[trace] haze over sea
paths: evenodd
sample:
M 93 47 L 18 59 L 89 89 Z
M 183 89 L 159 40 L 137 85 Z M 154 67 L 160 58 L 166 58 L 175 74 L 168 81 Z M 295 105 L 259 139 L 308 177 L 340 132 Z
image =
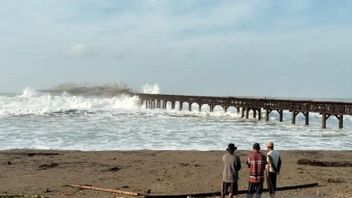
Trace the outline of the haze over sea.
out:
M 278 114 L 272 113 L 270 122 L 241 119 L 234 108 L 230 108 L 226 114 L 221 108 L 215 108 L 214 112 L 209 112 L 209 106 L 203 105 L 202 112 L 198 112 L 198 105 L 194 105 L 192 113 L 188 111 L 188 107 L 185 103 L 182 111 L 170 110 L 170 103 L 167 110 L 157 109 L 146 109 L 140 102 L 139 98 L 123 95 L 112 97 L 74 96 L 69 94 L 55 95 L 40 92 L 27 88 L 20 94 L 0 94 L 0 150 L 11 149 L 52 149 L 75 150 L 138 150 L 142 149 L 163 150 L 223 150 L 229 142 L 233 142 L 241 149 L 251 149 L 251 145 L 255 142 L 263 144 L 270 140 L 275 142 L 278 149 L 293 150 L 293 149 L 304 150 L 310 149 L 317 150 L 352 150 L 352 116 L 345 116 L 345 122 L 344 129 L 339 129 L 335 118 L 328 119 L 328 129 L 321 129 L 321 116 L 317 114 L 310 114 L 310 126 L 304 126 L 304 117 L 300 115 L 297 119 L 296 125 L 291 125 L 291 115 L 288 111 L 284 113 L 284 123 L 278 122 Z M 152 94 L 158 92 L 158 87 L 150 88 L 144 91 Z

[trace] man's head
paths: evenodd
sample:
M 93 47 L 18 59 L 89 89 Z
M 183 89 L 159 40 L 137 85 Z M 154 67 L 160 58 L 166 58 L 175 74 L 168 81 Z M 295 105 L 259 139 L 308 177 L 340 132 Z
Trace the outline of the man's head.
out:
M 233 153 L 236 149 L 237 151 L 237 147 L 232 143 L 230 143 L 229 145 L 228 143 L 228 148 L 226 149 L 229 153 Z
M 259 143 L 254 143 L 253 146 L 253 150 L 259 151 L 260 150 L 260 146 Z
M 274 148 L 274 143 L 272 142 L 268 142 L 266 146 L 267 146 L 268 150 L 273 150 Z

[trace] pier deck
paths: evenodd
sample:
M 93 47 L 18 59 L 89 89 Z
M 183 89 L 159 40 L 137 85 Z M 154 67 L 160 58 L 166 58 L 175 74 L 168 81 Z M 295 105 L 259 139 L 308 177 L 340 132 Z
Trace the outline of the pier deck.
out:
M 146 108 L 159 108 L 166 109 L 167 103 L 171 104 L 171 108 L 175 110 L 176 102 L 178 102 L 181 111 L 184 103 L 188 103 L 188 110 L 192 112 L 192 104 L 198 104 L 199 110 L 200 112 L 203 105 L 208 105 L 212 113 L 214 107 L 219 106 L 223 108 L 225 112 L 231 107 L 236 108 L 239 113 L 241 113 L 242 118 L 249 118 L 249 112 L 253 111 L 253 117 L 259 120 L 262 120 L 262 110 L 266 111 L 265 116 L 266 121 L 269 121 L 271 111 L 277 111 L 279 114 L 279 121 L 283 122 L 283 112 L 286 111 L 292 112 L 292 124 L 296 124 L 296 116 L 301 113 L 305 116 L 305 124 L 309 126 L 309 113 L 318 113 L 322 115 L 322 128 L 326 128 L 327 119 L 331 117 L 336 117 L 339 122 L 339 128 L 343 128 L 343 115 L 352 115 L 352 102 L 325 101 L 309 100 L 296 100 L 280 99 L 260 98 L 238 97 L 222 97 L 200 96 L 178 95 L 154 94 L 135 93 L 139 97 Z

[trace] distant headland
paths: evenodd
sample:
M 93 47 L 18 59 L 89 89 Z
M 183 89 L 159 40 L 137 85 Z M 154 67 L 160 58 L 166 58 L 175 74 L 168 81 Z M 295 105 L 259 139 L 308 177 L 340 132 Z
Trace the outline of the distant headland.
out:
M 130 88 L 125 84 L 112 84 L 94 85 L 82 84 L 68 83 L 64 83 L 66 84 L 61 84 L 53 88 L 41 90 L 39 91 L 49 93 L 53 95 L 59 95 L 65 93 L 67 93 L 73 95 L 94 96 L 114 96 L 124 94 L 131 95 L 135 94 L 134 93 L 131 88 Z

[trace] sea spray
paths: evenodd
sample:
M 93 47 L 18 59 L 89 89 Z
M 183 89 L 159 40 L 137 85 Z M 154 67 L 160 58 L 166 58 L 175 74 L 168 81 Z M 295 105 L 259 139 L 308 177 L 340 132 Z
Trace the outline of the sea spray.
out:
M 112 111 L 122 109 L 136 109 L 140 108 L 140 99 L 136 96 L 125 95 L 123 94 L 117 96 L 111 97 L 97 97 L 91 96 L 87 97 L 83 96 L 76 96 L 65 93 L 63 93 L 60 95 L 51 95 L 48 93 L 38 92 L 30 88 L 26 88 L 22 93 L 14 97 L 8 96 L 0 96 L 0 103 L 1 106 L 0 111 L 0 115 L 42 115 L 55 112 L 65 112 L 78 110 L 83 111 L 89 111 L 93 112 L 98 111 Z
M 291 112 L 284 112 L 284 123 L 278 122 L 278 114 L 273 113 L 269 122 L 261 121 L 254 119 L 241 119 L 235 108 L 229 108 L 226 113 L 221 107 L 214 108 L 214 112 L 209 112 L 209 105 L 203 105 L 201 113 L 197 104 L 192 104 L 192 111 L 188 111 L 188 103 L 183 103 L 183 109 L 179 111 L 179 102 L 176 103 L 176 109 L 171 109 L 171 103 L 167 104 L 168 109 L 149 109 L 141 108 L 139 97 L 128 95 L 122 95 L 110 97 L 84 96 L 76 96 L 65 93 L 58 95 L 53 95 L 28 88 L 18 95 L 0 95 L 0 141 L 1 139 L 0 150 L 20 148 L 79 150 L 132 150 L 145 149 L 160 150 L 164 149 L 181 150 L 221 150 L 230 142 L 234 142 L 242 149 L 250 149 L 254 141 L 264 143 L 270 140 L 275 142 L 278 149 L 335 149 L 352 150 L 352 138 L 350 117 L 346 115 L 345 129 L 336 129 L 336 119 L 329 120 L 328 129 L 321 129 L 321 116 L 317 114 L 310 114 L 310 126 L 304 126 L 304 117 L 297 117 L 296 125 L 290 125 Z M 145 92 L 158 93 L 159 87 L 154 85 Z
M 142 91 L 143 93 L 152 94 L 160 94 L 160 89 L 158 84 L 152 84 L 154 85 L 148 84 L 146 84 L 142 86 Z

